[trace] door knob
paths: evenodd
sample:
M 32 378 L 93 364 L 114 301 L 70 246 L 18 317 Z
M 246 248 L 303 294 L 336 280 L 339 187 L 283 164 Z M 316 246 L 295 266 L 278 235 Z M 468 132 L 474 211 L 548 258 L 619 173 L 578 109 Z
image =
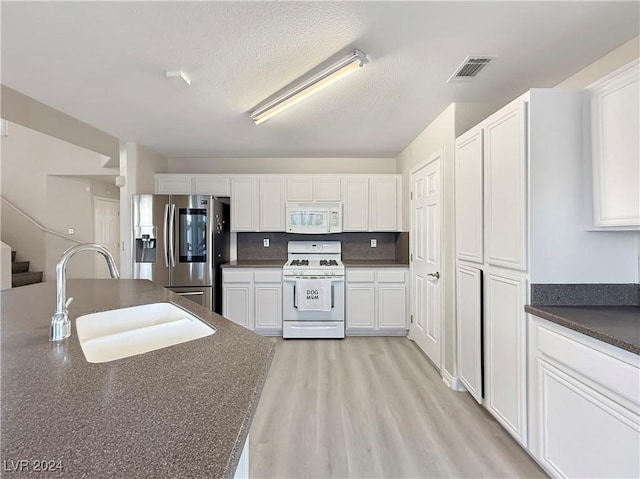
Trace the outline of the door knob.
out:
M 437 273 L 428 273 L 427 276 L 434 277 L 437 279 L 441 278 L 440 277 L 440 276 L 439 272 L 435 272 Z

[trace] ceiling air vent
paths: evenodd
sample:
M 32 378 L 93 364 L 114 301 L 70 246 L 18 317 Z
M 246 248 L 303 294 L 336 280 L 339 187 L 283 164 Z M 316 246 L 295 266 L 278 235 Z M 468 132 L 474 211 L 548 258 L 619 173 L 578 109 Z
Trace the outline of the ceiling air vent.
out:
M 469 80 L 476 76 L 495 58 L 491 56 L 475 56 L 471 57 L 467 57 L 454 73 L 446 82 L 457 81 L 462 81 Z

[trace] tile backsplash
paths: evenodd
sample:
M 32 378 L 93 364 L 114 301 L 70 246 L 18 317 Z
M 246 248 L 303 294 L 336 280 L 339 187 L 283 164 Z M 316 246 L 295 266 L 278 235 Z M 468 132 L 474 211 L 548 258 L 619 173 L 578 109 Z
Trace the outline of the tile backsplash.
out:
M 320 235 L 312 235 L 281 233 L 237 233 L 237 260 L 287 260 L 287 245 L 289 241 L 342 241 L 342 258 L 349 260 L 396 260 L 408 263 L 408 233 L 382 232 L 374 233 L 360 232 Z M 262 243 L 265 238 L 269 239 L 270 247 L 264 247 Z M 373 248 L 370 245 L 371 239 L 377 239 L 377 247 Z

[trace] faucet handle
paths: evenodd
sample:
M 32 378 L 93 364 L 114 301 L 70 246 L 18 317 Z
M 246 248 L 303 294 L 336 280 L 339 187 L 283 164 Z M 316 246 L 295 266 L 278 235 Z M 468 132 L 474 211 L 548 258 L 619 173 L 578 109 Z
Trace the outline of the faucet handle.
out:
M 72 302 L 74 299 L 75 298 L 71 297 L 66 301 L 65 306 L 65 310 L 69 308 L 68 307 Z

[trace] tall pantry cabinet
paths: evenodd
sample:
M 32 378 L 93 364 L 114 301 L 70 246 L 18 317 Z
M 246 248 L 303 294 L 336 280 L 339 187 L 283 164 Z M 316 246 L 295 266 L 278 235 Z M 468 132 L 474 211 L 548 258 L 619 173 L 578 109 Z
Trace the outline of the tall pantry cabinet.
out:
M 564 124 L 583 125 L 585 93 L 555 89 L 534 89 L 516 99 L 458 138 L 455 149 L 456 233 L 456 302 L 459 378 L 473 396 L 524 446 L 528 445 L 527 408 L 526 315 L 523 307 L 528 302 L 530 273 L 529 242 L 530 226 L 529 212 L 532 188 L 543 190 L 563 187 L 549 175 L 532 175 L 536 182 L 540 180 L 546 184 L 532 184 L 531 169 L 535 169 L 540 155 L 554 151 L 558 161 L 563 161 L 563 156 L 581 155 L 583 138 L 581 134 L 563 129 Z

